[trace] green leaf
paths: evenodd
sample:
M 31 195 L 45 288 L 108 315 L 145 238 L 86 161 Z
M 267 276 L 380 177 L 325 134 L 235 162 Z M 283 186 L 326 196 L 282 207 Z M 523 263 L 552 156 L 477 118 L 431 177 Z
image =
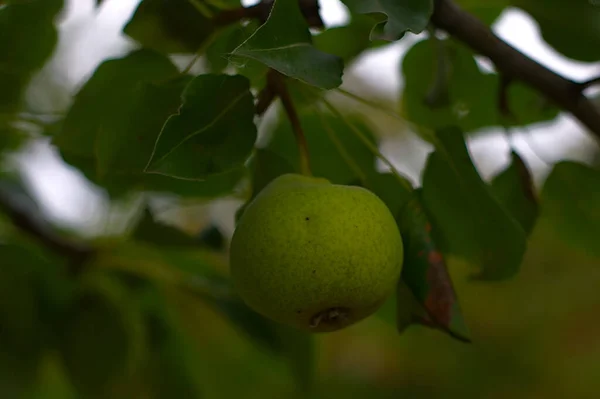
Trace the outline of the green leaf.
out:
M 423 178 L 422 201 L 432 224 L 435 228 L 434 235 L 436 242 L 444 253 L 451 253 L 463 258 L 477 269 L 477 278 L 491 280 L 509 278 L 519 270 L 526 247 L 526 237 L 522 228 L 491 194 L 487 185 L 483 182 L 471 160 L 460 129 L 451 127 L 436 132 L 437 146 L 436 151 L 429 156 Z
M 427 0 L 343 0 L 343 2 L 353 13 L 368 14 L 383 14 L 387 16 L 387 19 L 378 23 L 377 30 L 382 30 L 383 34 L 376 38 L 392 41 L 399 40 L 408 31 L 415 33 L 421 33 L 426 27 L 433 11 L 433 0 Z
M 600 256 L 600 249 L 598 245 L 598 237 L 600 237 L 600 172 L 586 165 L 568 161 L 563 161 L 556 164 L 547 178 L 542 189 L 540 197 L 540 218 L 546 219 L 563 240 L 573 247 L 582 249 L 594 256 Z
M 400 177 L 396 176 L 392 173 L 387 173 L 371 172 L 366 174 L 366 182 L 358 184 L 373 192 L 386 204 L 394 216 L 397 216 L 400 211 L 410 199 L 412 194 L 412 186 L 409 181 Z
M 343 62 L 339 57 L 317 50 L 312 44 L 312 37 L 306 22 L 296 1 L 284 0 L 275 0 L 267 22 L 261 26 L 244 42 L 230 54 L 251 59 L 258 61 L 283 74 L 311 85 L 325 89 L 334 89 L 342 84 Z
M 176 112 L 181 103 L 181 94 L 191 77 L 179 75 L 178 70 L 166 57 L 150 50 L 137 50 L 122 58 L 108 60 L 101 64 L 75 97 L 74 102 L 53 139 L 53 143 L 57 145 L 64 160 L 82 171 L 88 179 L 106 188 L 111 195 L 119 196 L 135 190 L 175 193 L 181 195 L 207 198 L 229 193 L 246 173 L 243 167 L 235 168 L 200 182 L 187 182 L 159 175 L 151 175 L 143 172 L 161 129 L 168 117 Z
M 161 174 L 182 179 L 201 180 L 213 175 L 227 172 L 241 166 L 249 156 L 256 140 L 257 132 L 254 122 L 254 105 L 248 79 L 239 75 L 222 75 L 209 74 L 198 76 L 191 81 L 183 93 L 183 103 L 178 113 L 167 120 L 157 140 L 151 157 L 146 168 L 147 172 Z
M 283 157 L 269 149 L 259 148 L 255 152 L 249 163 L 249 167 L 251 171 L 252 179 L 252 198 L 253 198 L 274 179 L 284 174 L 297 172 L 296 171 L 293 166 Z
M 323 177 L 336 184 L 347 184 L 354 181 L 358 178 L 356 168 L 364 173 L 375 170 L 375 156 L 364 144 L 349 127 L 347 123 L 331 115 L 321 115 L 307 112 L 300 115 L 300 122 L 303 128 L 309 149 L 309 155 L 312 172 L 315 176 Z M 294 169 L 298 174 L 300 170 L 300 164 L 298 151 L 291 125 L 287 119 L 281 119 L 265 148 L 285 159 Z M 375 139 L 373 134 L 359 118 L 348 117 L 347 122 L 355 126 L 370 140 L 375 144 Z M 341 155 L 336 141 L 342 143 L 346 153 L 354 165 L 350 166 L 345 157 Z
M 145 345 L 145 335 L 141 310 L 131 298 L 127 289 L 116 279 L 102 274 L 85 276 L 73 301 L 66 311 L 60 327 L 61 331 L 58 344 L 63 363 L 73 384 L 81 394 L 95 394 L 108 393 L 116 383 L 130 377 L 139 364 Z
M 23 94 L 32 77 L 44 64 L 54 51 L 57 43 L 58 35 L 55 23 L 56 18 L 63 7 L 63 0 L 33 0 L 24 2 L 11 3 L 0 8 L 0 88 L 0 129 L 6 120 L 11 120 L 4 114 L 9 114 L 18 110 L 23 99 Z
M 401 112 L 408 120 L 427 128 L 436 129 L 451 125 L 459 126 L 464 132 L 470 132 L 487 127 L 498 126 L 521 126 L 542 121 L 553 120 L 558 114 L 558 109 L 547 104 L 544 98 L 536 92 L 517 82 L 510 83 L 506 94 L 507 102 L 514 119 L 507 120 L 500 112 L 498 101 L 500 82 L 498 75 L 482 73 L 476 63 L 471 50 L 451 40 L 439 40 L 435 42 L 427 40 L 418 43 L 411 47 L 402 62 L 402 73 L 405 78 L 406 84 L 402 95 Z
M 539 212 L 539 205 L 531 174 L 527 166 L 521 158 L 515 151 L 511 151 L 512 162 L 506 169 L 495 176 L 491 183 L 491 192 L 499 201 L 520 224 L 527 235 L 529 235 L 533 229 Z
M 424 309 L 436 328 L 438 328 L 463 341 L 470 341 L 469 334 L 443 255 L 438 248 L 431 232 L 436 228 L 430 221 L 421 203 L 419 190 L 414 195 L 406 205 L 398 219 L 403 239 L 405 250 L 405 256 L 402 274 L 402 280 L 414 295 L 416 300 Z
M 132 17 L 123 29 L 124 33 L 138 42 L 144 47 L 149 48 L 165 53 L 196 53 L 215 31 L 217 26 L 189 0 L 142 0 Z M 213 7 L 206 6 L 210 11 L 214 11 Z
M 347 25 L 327 29 L 313 37 L 314 46 L 320 51 L 340 57 L 346 65 L 360 55 L 363 51 L 380 43 L 379 40 L 375 42 L 371 40 L 370 35 L 373 25 L 372 19 L 364 15 L 354 15 Z
M 600 17 L 600 6 L 595 0 L 588 0 L 571 1 L 567 0 L 549 0 L 545 1 L 533 0 L 510 0 L 511 5 L 520 8 L 531 15 L 536 21 L 545 41 L 556 50 L 567 57 L 586 62 L 594 62 L 600 60 L 600 56 L 597 50 L 600 46 L 600 25 L 598 21 Z
M 164 294 L 151 284 L 144 292 L 141 297 L 141 302 L 145 315 L 145 323 L 149 341 L 149 350 L 142 369 L 143 380 L 152 398 L 161 399 L 166 399 L 174 397 L 196 399 L 202 397 L 202 392 L 198 382 L 197 373 L 197 363 L 200 355 L 194 348 L 189 336 L 185 334 L 165 301 Z
M 205 54 L 207 63 L 211 73 L 221 73 L 229 64 L 229 54 L 243 42 L 249 38 L 260 25 L 257 21 L 249 21 L 246 25 L 234 24 L 223 29 L 207 48 Z M 238 71 L 241 72 L 246 68 L 239 68 Z

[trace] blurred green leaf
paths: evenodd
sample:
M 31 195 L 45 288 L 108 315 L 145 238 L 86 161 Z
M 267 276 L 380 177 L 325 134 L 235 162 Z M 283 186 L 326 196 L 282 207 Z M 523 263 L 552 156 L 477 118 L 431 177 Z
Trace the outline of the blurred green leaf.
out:
M 600 236 L 600 172 L 586 165 L 568 161 L 563 161 L 556 164 L 544 184 L 540 197 L 540 217 L 549 220 L 555 231 L 559 233 L 561 238 L 570 245 L 584 250 L 593 256 L 600 256 L 600 248 L 597 243 Z
M 153 399 L 182 398 L 188 398 L 192 399 L 201 398 L 201 388 L 198 383 L 194 370 L 196 370 L 195 363 L 199 361 L 201 354 L 197 353 L 188 336 L 182 331 L 164 300 L 164 293 L 160 292 L 155 286 L 150 286 L 141 297 L 141 302 L 145 315 L 146 327 L 149 339 L 149 351 L 142 369 L 142 377 L 148 392 L 149 397 Z
M 545 1 L 533 0 L 509 0 L 512 6 L 520 8 L 531 15 L 537 23 L 545 41 L 556 50 L 567 57 L 586 62 L 594 62 L 600 60 L 600 55 L 597 50 L 600 46 L 600 25 L 598 21 L 600 17 L 600 6 L 595 0 L 580 0 L 576 1 L 562 0 L 549 0 Z
M 208 74 L 195 77 L 186 88 L 183 97 L 183 103 L 177 114 L 170 117 L 165 124 L 157 140 L 151 157 L 146 168 L 147 172 L 156 173 L 183 179 L 200 180 L 212 175 L 224 173 L 241 166 L 250 155 L 257 136 L 257 130 L 253 120 L 255 109 L 248 79 L 239 75 L 220 75 Z
M 436 131 L 437 150 L 429 156 L 423 178 L 422 201 L 434 229 L 433 234 L 442 252 L 454 254 L 465 259 L 478 270 L 476 278 L 491 280 L 509 278 L 519 270 L 526 247 L 526 237 L 522 228 L 509 214 L 491 194 L 487 185 L 483 182 L 471 160 L 460 129 L 452 127 Z
M 283 157 L 267 148 L 258 148 L 255 152 L 249 163 L 249 169 L 251 170 L 252 182 L 252 198 L 253 198 L 274 179 L 284 174 L 297 172 L 296 171 L 293 166 Z
M 373 192 L 386 204 L 394 216 L 397 216 L 400 211 L 410 199 L 412 194 L 411 184 L 409 181 L 388 172 L 383 173 L 371 171 L 366 176 L 366 182 L 359 184 Z
M 130 377 L 141 362 L 145 347 L 145 334 L 142 313 L 127 289 L 116 279 L 105 274 L 94 273 L 85 276 L 73 301 L 66 310 L 61 324 L 58 345 L 63 363 L 71 381 L 81 394 L 99 397 L 109 394 L 119 381 Z
M 374 1 L 362 0 L 342 0 L 345 5 L 354 13 L 367 14 L 384 14 L 387 18 L 381 22 L 378 22 L 377 30 L 383 33 L 374 37 L 377 38 L 393 41 L 401 39 L 408 30 L 414 33 L 420 33 L 426 28 L 433 10 L 433 0 L 378 0 Z
M 449 125 L 456 125 L 466 132 L 470 132 L 487 127 L 498 126 L 520 126 L 553 119 L 558 115 L 558 109 L 548 104 L 541 95 L 520 83 L 514 82 L 509 85 L 506 92 L 506 100 L 514 119 L 503 118 L 498 102 L 500 83 L 498 75 L 482 73 L 476 63 L 471 50 L 451 40 L 439 40 L 434 42 L 430 40 L 421 41 L 410 48 L 402 62 L 402 73 L 405 78 L 406 85 L 402 94 L 401 113 L 409 120 L 424 127 L 433 129 L 442 128 Z
M 0 88 L 0 128 L 5 120 L 5 114 L 14 112 L 19 108 L 23 93 L 31 78 L 44 64 L 54 51 L 58 37 L 55 20 L 63 6 L 63 0 L 32 0 L 27 2 L 11 3 L 0 8 Z
M 142 0 L 132 17 L 124 27 L 123 32 L 138 42 L 144 47 L 149 48 L 165 53 L 195 53 L 215 33 L 216 27 L 212 20 L 199 10 L 190 0 Z M 212 12 L 216 11 L 214 7 L 204 4 Z
M 515 151 L 511 151 L 511 156 L 512 162 L 506 169 L 496 175 L 491 182 L 491 192 L 498 200 L 520 224 L 527 235 L 529 235 L 533 229 L 539 212 L 539 206 L 537 196 L 530 171 L 527 166 L 521 158 Z
M 365 50 L 378 44 L 378 41 L 373 42 L 369 36 L 373 26 L 373 20 L 367 16 L 358 14 L 353 16 L 347 25 L 329 28 L 313 37 L 314 46 L 320 51 L 340 57 L 346 65 L 356 58 Z
M 303 128 L 308 145 L 311 168 L 314 175 L 325 178 L 336 184 L 347 184 L 358 179 L 357 172 L 340 153 L 335 141 L 330 138 L 335 137 L 342 145 L 355 166 L 364 173 L 375 170 L 375 156 L 355 134 L 345 121 L 330 115 L 321 115 L 306 112 L 300 115 L 300 121 Z M 265 148 L 285 159 L 299 174 L 300 168 L 298 151 L 291 125 L 288 120 L 282 118 L 273 132 L 269 142 Z M 370 140 L 375 142 L 374 135 L 359 118 L 348 117 L 347 121 L 355 126 Z
M 311 85 L 325 89 L 332 89 L 342 84 L 343 62 L 339 57 L 317 50 L 312 44 L 312 37 L 305 19 L 296 1 L 282 0 L 275 0 L 272 10 L 266 23 L 261 26 L 244 42 L 231 53 L 233 56 L 254 59 L 287 76 L 294 78 Z
M 421 203 L 420 191 L 415 191 L 414 195 L 404 208 L 398 219 L 404 243 L 405 254 L 402 279 L 432 321 L 434 326 L 464 341 L 470 341 L 469 334 L 450 275 L 449 275 L 444 257 L 438 248 L 432 234 L 436 226 L 432 225 Z

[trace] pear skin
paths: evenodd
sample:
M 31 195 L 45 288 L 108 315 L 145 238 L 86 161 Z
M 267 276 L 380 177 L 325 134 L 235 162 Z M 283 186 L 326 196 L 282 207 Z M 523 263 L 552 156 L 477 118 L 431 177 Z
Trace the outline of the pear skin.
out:
M 385 204 L 373 193 L 361 187 L 331 184 L 328 180 L 296 174 L 286 174 L 275 179 L 261 191 L 247 207 L 239 220 L 230 245 L 230 273 L 235 290 L 249 307 L 271 320 L 311 332 L 331 332 L 350 326 L 374 313 L 393 292 L 401 273 L 403 261 L 403 248 L 402 239 L 394 217 Z

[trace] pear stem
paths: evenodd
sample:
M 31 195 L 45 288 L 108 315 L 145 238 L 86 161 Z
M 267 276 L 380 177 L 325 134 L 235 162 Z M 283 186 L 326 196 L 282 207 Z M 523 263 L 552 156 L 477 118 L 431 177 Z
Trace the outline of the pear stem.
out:
M 299 152 L 300 160 L 300 169 L 302 174 L 308 176 L 312 176 L 310 166 L 308 146 L 302 126 L 291 97 L 285 82 L 285 76 L 274 70 L 270 70 L 267 77 L 268 85 L 271 89 L 280 99 L 291 125 L 295 137 Z

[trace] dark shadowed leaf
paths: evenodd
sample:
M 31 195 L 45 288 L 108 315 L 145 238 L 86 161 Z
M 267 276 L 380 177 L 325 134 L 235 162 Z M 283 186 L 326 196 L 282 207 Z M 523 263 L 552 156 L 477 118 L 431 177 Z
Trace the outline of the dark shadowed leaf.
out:
M 30 0 L 32 1 L 13 2 L 0 8 L 0 129 L 9 118 L 5 115 L 11 113 L 18 109 L 22 100 L 24 91 L 34 73 L 41 68 L 54 51 L 58 37 L 55 21 L 63 6 L 63 0 Z
M 421 33 L 426 27 L 433 10 L 433 0 L 427 0 L 343 0 L 343 3 L 347 5 L 352 12 L 362 14 L 383 14 L 388 17 L 381 22 L 373 33 L 375 38 L 379 38 L 391 41 L 400 40 L 408 30 L 414 33 Z M 375 34 L 375 31 L 381 31 L 381 34 Z
M 539 210 L 539 206 L 537 196 L 530 171 L 527 166 L 521 158 L 515 151 L 511 151 L 512 162 L 507 168 L 494 177 L 491 183 L 491 191 L 498 200 L 520 224 L 527 235 L 530 234 L 535 224 Z
M 311 85 L 325 89 L 331 89 L 339 86 L 342 82 L 341 77 L 343 73 L 343 62 L 340 57 L 317 50 L 312 44 L 312 38 L 305 20 L 296 1 L 276 0 L 266 23 L 256 30 L 254 34 L 232 52 L 233 59 L 239 56 L 256 60 L 285 75 L 294 78 Z
M 192 247 L 199 246 L 199 241 L 190 235 L 177 228 L 155 220 L 151 211 L 146 207 L 140 220 L 135 227 L 131 234 L 131 238 L 140 241 L 157 246 L 174 247 Z
M 401 103 L 401 112 L 407 119 L 424 127 L 436 129 L 451 125 L 460 126 L 464 132 L 470 132 L 487 127 L 510 125 L 520 126 L 555 118 L 558 112 L 557 108 L 551 106 L 536 92 L 519 83 L 512 83 L 507 90 L 507 102 L 514 119 L 508 120 L 501 115 L 498 105 L 499 91 L 499 79 L 496 74 L 483 74 L 476 63 L 471 50 L 451 40 L 425 40 L 414 45 L 407 53 L 402 62 L 402 72 L 406 82 Z
M 569 161 L 564 161 L 555 165 L 543 186 L 540 198 L 540 218 L 547 220 L 560 235 L 560 237 L 574 247 L 580 248 L 595 256 L 600 256 L 600 247 L 597 242 L 600 235 L 600 173 L 597 169 L 581 164 Z
M 216 27 L 210 18 L 199 10 L 190 0 L 142 0 L 129 22 L 125 25 L 123 32 L 140 43 L 144 47 L 167 53 L 195 53 L 206 42 L 215 31 Z M 210 12 L 215 12 L 214 8 L 204 4 Z
M 405 205 L 410 198 L 412 193 L 412 184 L 407 180 L 388 172 L 382 173 L 374 171 L 367 171 L 365 183 L 358 183 L 373 192 L 386 204 L 394 216 L 396 217 L 400 211 Z
M 561 0 L 548 0 L 544 1 L 534 0 L 510 0 L 511 5 L 522 9 L 531 15 L 536 21 L 546 42 L 567 57 L 587 62 L 592 62 L 600 60 L 600 55 L 597 50 L 600 46 L 600 25 L 598 21 L 600 17 L 600 4 L 593 0 L 581 0 L 577 1 Z
M 415 194 L 406 205 L 398 218 L 398 222 L 401 229 L 405 251 L 404 264 L 402 274 L 402 280 L 414 295 L 416 300 L 426 312 L 434 326 L 464 341 L 470 341 L 469 332 L 462 314 L 455 290 L 445 262 L 444 256 L 438 248 L 431 232 L 438 227 L 432 225 L 421 203 L 419 190 Z
M 58 346 L 65 367 L 72 382 L 82 395 L 108 393 L 121 379 L 128 378 L 139 364 L 142 354 L 145 349 L 145 334 L 141 310 L 125 288 L 117 279 L 100 274 L 86 276 L 72 302 L 68 307 L 61 322 Z
M 188 180 L 202 180 L 212 175 L 224 173 L 243 165 L 250 154 L 257 137 L 256 127 L 253 120 L 255 109 L 248 79 L 240 75 L 224 75 L 208 74 L 198 76 L 192 80 L 186 88 L 183 95 L 183 103 L 177 114 L 169 117 L 158 138 L 151 157 L 146 168 L 147 172 L 160 174 Z
M 442 252 L 454 254 L 465 259 L 477 270 L 476 277 L 489 280 L 508 278 L 514 275 L 519 269 L 526 247 L 526 237 L 522 228 L 491 194 L 487 185 L 483 182 L 471 160 L 461 131 L 455 127 L 437 130 L 437 149 L 429 156 L 423 178 L 422 201 L 434 229 L 433 234 Z

